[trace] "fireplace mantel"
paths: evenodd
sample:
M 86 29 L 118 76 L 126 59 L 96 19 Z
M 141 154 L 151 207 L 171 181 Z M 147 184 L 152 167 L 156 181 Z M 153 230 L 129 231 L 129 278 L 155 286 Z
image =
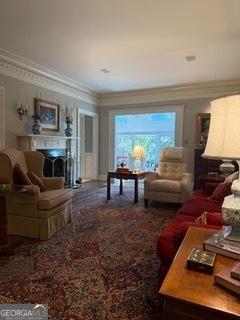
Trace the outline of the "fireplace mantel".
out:
M 18 136 L 19 140 L 19 144 L 20 150 L 27 151 L 34 151 L 40 149 L 47 149 L 62 148 L 66 148 L 66 145 L 67 141 L 71 141 L 71 142 L 73 149 L 76 142 L 76 141 L 80 139 L 76 137 L 56 136 L 46 135 L 41 135 L 27 134 L 29 135 L 24 135 Z

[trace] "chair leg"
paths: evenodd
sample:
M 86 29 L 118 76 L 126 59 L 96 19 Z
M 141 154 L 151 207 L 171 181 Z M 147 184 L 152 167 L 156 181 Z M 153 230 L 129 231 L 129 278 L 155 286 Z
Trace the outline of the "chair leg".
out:
M 148 199 L 144 199 L 144 203 L 146 208 L 148 207 L 149 201 Z

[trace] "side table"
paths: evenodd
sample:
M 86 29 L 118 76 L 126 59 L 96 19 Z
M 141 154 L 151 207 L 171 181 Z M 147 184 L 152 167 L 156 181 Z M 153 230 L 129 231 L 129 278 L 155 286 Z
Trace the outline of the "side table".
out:
M 206 174 L 202 174 L 204 175 L 200 175 L 198 179 L 198 187 L 200 188 L 204 188 L 206 183 L 210 182 L 215 183 L 220 183 L 225 181 L 225 177 L 223 175 L 219 174 L 215 176 L 213 176 Z
M 9 254 L 13 252 L 17 244 L 18 243 L 9 243 L 8 241 L 7 226 L 7 199 L 9 195 L 18 193 L 23 192 L 27 191 L 26 190 L 23 186 L 12 186 L 10 190 L 5 192 L 0 192 L 0 255 L 3 254 Z
M 187 258 L 193 248 L 202 249 L 203 242 L 213 234 L 217 230 L 195 227 L 190 227 L 187 232 L 163 283 L 160 289 L 160 295 L 163 301 L 162 320 L 177 320 L 181 319 L 188 320 L 214 320 L 218 319 L 231 320 L 240 319 L 240 296 L 230 291 L 223 287 L 214 284 L 214 276 L 196 271 L 192 270 L 186 268 L 186 264 Z M 224 268 L 232 266 L 236 260 L 217 254 L 213 273 L 217 273 Z
M 128 172 L 126 173 L 121 172 L 109 171 L 107 177 L 107 199 L 108 201 L 111 197 L 111 178 L 115 178 L 120 180 L 119 193 L 120 194 L 124 193 L 123 192 L 123 185 L 122 180 L 127 180 L 129 179 L 134 180 L 134 203 L 137 203 L 138 201 L 138 181 L 139 179 L 143 179 L 145 176 L 145 172 L 137 173 L 132 173 Z

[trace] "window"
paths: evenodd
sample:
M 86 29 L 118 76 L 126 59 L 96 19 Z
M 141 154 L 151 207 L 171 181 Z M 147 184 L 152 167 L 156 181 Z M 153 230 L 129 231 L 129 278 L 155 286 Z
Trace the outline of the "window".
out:
M 159 160 L 160 149 L 164 147 L 168 147 L 176 145 L 175 144 L 176 113 L 177 112 L 162 112 L 156 113 L 122 115 L 115 115 L 115 166 L 119 165 L 123 161 L 129 168 L 133 168 L 133 162 L 135 159 L 131 156 L 134 145 L 139 145 L 143 146 L 145 153 L 145 158 L 142 167 L 146 170 L 154 170 Z

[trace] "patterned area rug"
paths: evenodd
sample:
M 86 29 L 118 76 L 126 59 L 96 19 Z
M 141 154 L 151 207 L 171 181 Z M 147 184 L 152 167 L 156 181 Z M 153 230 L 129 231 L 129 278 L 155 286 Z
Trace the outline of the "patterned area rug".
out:
M 22 239 L 22 243 L 16 250 L 14 255 L 0 258 L 0 303 L 48 303 L 50 319 L 73 320 L 127 320 L 159 319 L 160 303 L 158 296 L 158 280 L 157 280 L 159 261 L 156 255 L 156 243 L 159 234 L 176 212 L 177 207 L 172 205 L 152 204 L 146 209 L 143 204 L 143 189 L 139 190 L 139 204 L 133 204 L 133 189 L 129 187 L 124 188 L 124 195 L 119 195 L 117 186 L 112 186 L 112 197 L 111 201 L 106 201 L 106 186 L 91 190 L 84 187 L 76 191 L 73 204 L 74 220 L 48 241 L 41 242 L 36 240 Z

